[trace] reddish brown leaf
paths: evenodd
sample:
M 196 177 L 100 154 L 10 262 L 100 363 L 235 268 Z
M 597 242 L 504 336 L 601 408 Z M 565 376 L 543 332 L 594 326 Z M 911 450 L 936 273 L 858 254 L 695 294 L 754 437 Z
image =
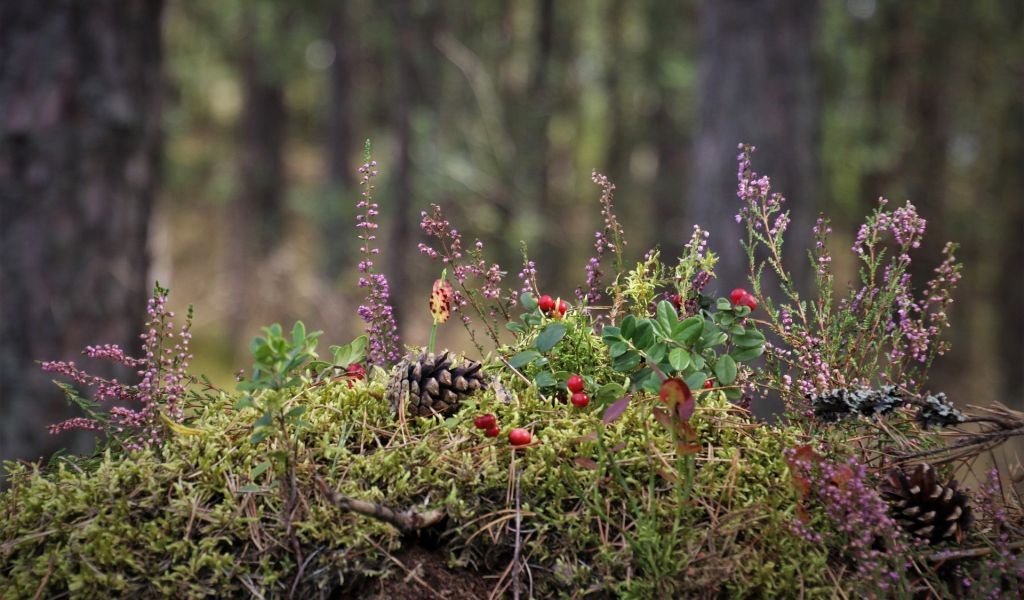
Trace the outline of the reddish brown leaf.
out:
M 588 457 L 576 457 L 572 460 L 579 466 L 585 469 L 590 470 L 598 470 L 599 467 L 596 461 Z
M 631 395 L 627 393 L 624 397 L 608 406 L 603 415 L 602 419 L 605 424 L 611 423 L 618 419 L 626 410 L 631 400 Z
M 597 432 L 592 432 L 586 435 L 576 438 L 573 441 L 576 443 L 581 443 L 591 441 L 597 441 Z
M 659 407 L 655 407 L 652 412 L 655 418 L 661 425 L 667 429 L 671 430 L 673 426 L 672 419 L 669 413 L 663 409 Z
M 663 382 L 659 394 L 660 399 L 669 406 L 671 410 L 674 410 L 681 420 L 688 421 L 692 415 L 695 407 L 693 394 L 685 382 L 677 378 L 669 378 Z

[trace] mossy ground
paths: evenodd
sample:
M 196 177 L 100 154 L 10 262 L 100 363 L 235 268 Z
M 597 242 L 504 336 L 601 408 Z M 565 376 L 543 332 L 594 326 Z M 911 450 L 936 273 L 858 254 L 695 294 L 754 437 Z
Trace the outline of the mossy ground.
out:
M 425 543 L 455 571 L 474 574 L 492 590 L 509 593 L 515 544 L 515 480 L 520 481 L 520 553 L 527 567 L 519 577 L 523 590 L 540 597 L 805 596 L 828 595 L 827 553 L 791 532 L 797 501 L 782 451 L 798 442 L 798 431 L 755 423 L 714 393 L 700 395 L 695 420 L 703 450 L 695 456 L 691 490 L 685 492 L 670 439 L 650 414 L 656 398 L 637 398 L 618 422 L 602 427 L 599 408 L 548 403 L 527 390 L 515 390 L 507 404 L 492 390 L 467 403 L 451 419 L 399 422 L 382 399 L 383 373 L 365 383 L 337 382 L 287 393 L 290 403 L 306 405 L 309 424 L 299 433 L 299 508 L 293 520 L 305 565 L 296 589 L 301 597 L 345 597 L 377 588 L 374 578 L 397 578 L 410 587 L 423 586 L 398 564 L 403 551 Z M 206 432 L 202 436 L 173 435 L 161 448 L 124 455 L 110 452 L 88 459 L 60 458 L 45 468 L 9 464 L 11 488 L 2 495 L 0 598 L 46 597 L 68 591 L 72 597 L 147 596 L 203 597 L 287 595 L 298 570 L 281 509 L 283 501 L 273 467 L 251 480 L 249 475 L 270 453 L 269 443 L 250 444 L 252 413 L 232 410 L 237 398 L 227 394 L 196 408 L 191 425 Z M 444 508 L 447 520 L 420 539 L 402 535 L 388 523 L 335 508 L 317 490 L 313 476 L 320 476 L 342 494 L 399 508 Z M 472 417 L 481 412 L 496 413 L 504 432 L 515 426 L 532 429 L 536 444 L 513 452 L 504 436 L 488 439 L 472 427 Z M 586 459 L 599 459 L 594 432 L 606 427 L 601 441 L 620 470 L 620 479 Z M 260 485 L 260 492 L 241 491 L 246 484 Z

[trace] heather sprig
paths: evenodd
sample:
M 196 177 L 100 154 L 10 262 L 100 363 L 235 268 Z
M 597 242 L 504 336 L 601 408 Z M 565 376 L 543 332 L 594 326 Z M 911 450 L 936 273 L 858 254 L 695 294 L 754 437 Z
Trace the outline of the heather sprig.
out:
M 360 184 L 363 188 L 357 207 L 362 212 L 356 216 L 362 257 L 358 265 L 359 275 L 358 286 L 367 290 L 366 302 L 358 307 L 358 314 L 367 324 L 367 333 L 369 340 L 369 359 L 371 363 L 384 367 L 394 363 L 400 358 L 400 343 L 393 308 L 390 301 L 389 283 L 385 275 L 374 271 L 374 257 L 379 254 L 379 248 L 375 247 L 378 210 L 378 205 L 373 198 L 374 187 L 372 179 L 378 175 L 377 162 L 370 159 L 369 144 L 366 146 L 366 162 L 359 168 Z
M 196 380 L 185 372 L 193 356 L 190 351 L 192 310 L 190 306 L 184 323 L 176 329 L 173 320 L 176 314 L 167 308 L 167 290 L 157 283 L 147 305 L 147 319 L 144 331 L 141 335 L 143 356 L 138 358 L 128 356 L 120 346 L 112 344 L 86 347 L 83 353 L 88 358 L 110 360 L 132 370 L 141 380 L 134 385 L 89 374 L 73 361 L 47 361 L 40 364 L 44 371 L 63 375 L 79 386 L 93 389 L 92 400 L 83 398 L 72 385 L 60 384 L 67 397 L 87 413 L 89 417 L 77 417 L 49 426 L 50 434 L 57 434 L 71 430 L 103 431 L 109 439 L 120 441 L 127 450 L 137 450 L 158 444 L 163 438 L 165 432 L 161 416 L 175 423 L 183 421 L 182 405 L 189 387 Z M 100 409 L 103 403 L 114 405 L 105 412 Z
M 595 233 L 595 247 L 596 255 L 587 263 L 587 280 L 588 290 L 586 294 L 588 303 L 592 304 L 599 298 L 602 275 L 600 271 L 600 263 L 606 251 L 611 252 L 615 278 L 610 290 L 612 297 L 612 308 L 608 318 L 613 321 L 622 314 L 626 300 L 619 279 L 625 272 L 624 250 L 626 245 L 623 229 L 614 212 L 614 193 L 616 186 L 609 178 L 595 170 L 592 174 L 592 181 L 603 189 L 600 200 L 603 229 Z
M 945 246 L 943 259 L 920 299 L 915 296 L 910 274 L 911 252 L 919 247 L 927 225 L 911 203 L 889 210 L 885 198 L 859 229 L 852 250 L 861 263 L 860 284 L 838 303 L 828 240 L 832 230 L 826 218 L 820 216 L 813 228 L 814 245 L 807 254 L 814 272 L 815 292 L 813 299 L 802 298 L 790 272 L 784 267 L 782 250 L 790 220 L 783 195 L 772 191 L 770 179 L 754 172 L 751 163 L 752 146 L 740 146 L 737 195 L 742 203 L 736 221 L 746 223 L 750 281 L 776 334 L 784 343 L 767 345 L 769 365 L 766 385 L 780 390 L 789 401 L 836 388 L 874 388 L 887 385 L 898 386 L 910 396 L 919 396 L 933 359 L 947 350 L 949 344 L 939 337 L 948 326 L 948 309 L 961 274 L 953 243 Z M 784 297 L 779 302 L 762 293 L 762 277 L 766 270 L 775 274 Z M 766 258 L 758 260 L 759 248 Z
M 888 505 L 877 492 L 868 477 L 866 466 L 852 457 L 844 463 L 831 463 L 806 446 L 786 451 L 786 458 L 800 495 L 799 518 L 792 524 L 795 532 L 813 544 L 825 544 L 838 547 L 842 554 L 856 566 L 856 573 L 863 585 L 872 585 L 882 592 L 881 596 L 896 596 L 906 581 L 903 574 L 910 565 L 908 553 L 912 545 L 900 531 L 900 527 L 890 515 Z M 824 516 L 823 521 L 810 518 L 812 511 Z
M 674 284 L 677 295 L 677 304 L 684 315 L 688 316 L 696 314 L 700 307 L 701 292 L 714 277 L 714 268 L 718 260 L 716 255 L 708 249 L 709 232 L 694 224 L 690 239 L 685 244 L 674 273 Z
M 429 257 L 440 261 L 449 269 L 457 287 L 452 296 L 453 310 L 460 312 L 461 321 L 479 350 L 483 351 L 470 324 L 472 319 L 466 312 L 466 306 L 472 307 L 496 347 L 500 345 L 498 333 L 498 317 L 507 322 L 511 319 L 510 311 L 517 295 L 514 291 L 504 294 L 501 286 L 505 273 L 497 263 L 489 263 L 483 256 L 484 245 L 479 239 L 469 248 L 464 248 L 461 233 L 445 218 L 440 205 L 432 204 L 430 212 L 421 212 L 421 230 L 433 239 L 436 247 L 423 243 L 419 243 L 419 251 Z M 524 258 L 526 264 L 519 277 L 527 280 L 523 282 L 524 289 L 534 275 L 532 263 Z

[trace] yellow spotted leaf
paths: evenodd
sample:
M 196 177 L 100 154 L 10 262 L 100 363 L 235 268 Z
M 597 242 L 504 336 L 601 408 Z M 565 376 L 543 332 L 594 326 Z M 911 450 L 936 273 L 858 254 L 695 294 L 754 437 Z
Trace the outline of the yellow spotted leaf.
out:
M 444 279 L 439 279 L 434 282 L 429 302 L 432 315 L 435 323 L 443 323 L 447 321 L 451 314 L 451 300 L 453 292 L 452 286 Z

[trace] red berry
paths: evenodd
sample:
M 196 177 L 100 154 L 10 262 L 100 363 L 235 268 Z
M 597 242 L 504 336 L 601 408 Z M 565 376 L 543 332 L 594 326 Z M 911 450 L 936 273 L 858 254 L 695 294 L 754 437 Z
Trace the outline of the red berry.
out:
M 583 378 L 579 375 L 573 374 L 567 381 L 567 387 L 571 392 L 576 393 L 583 392 L 585 385 Z
M 742 300 L 744 296 L 748 295 L 748 293 L 745 289 L 741 288 L 735 288 L 730 294 L 730 300 L 733 305 L 740 305 Z
M 487 437 L 497 437 L 500 433 L 500 428 L 496 426 L 489 428 L 484 432 Z
M 555 301 L 548 295 L 543 295 L 539 300 L 538 305 L 541 311 L 546 314 L 551 312 L 555 307 Z
M 704 383 L 703 386 L 704 389 L 710 389 L 714 387 L 714 384 L 713 379 L 708 378 Z
M 740 306 L 744 306 L 749 307 L 751 311 L 756 310 L 758 305 L 755 297 L 748 293 L 741 298 L 737 304 Z
M 520 428 L 515 428 L 510 431 L 508 435 L 509 442 L 514 446 L 522 446 L 530 443 L 532 439 L 532 435 L 528 430 Z
M 346 374 L 351 378 L 359 380 L 365 379 L 366 372 L 364 367 L 361 364 L 355 363 L 349 365 L 346 369 Z
M 492 414 L 483 414 L 474 418 L 474 426 L 479 429 L 487 430 L 496 427 L 497 422 L 496 417 Z
M 571 401 L 573 405 L 579 408 L 583 408 L 589 404 L 589 398 L 585 393 L 580 392 L 572 394 Z
M 558 302 L 558 310 L 559 316 L 564 316 L 568 308 L 568 304 L 563 301 L 559 299 Z
M 674 294 L 670 296 L 670 300 L 677 310 L 680 310 L 682 306 L 682 300 L 680 294 Z

